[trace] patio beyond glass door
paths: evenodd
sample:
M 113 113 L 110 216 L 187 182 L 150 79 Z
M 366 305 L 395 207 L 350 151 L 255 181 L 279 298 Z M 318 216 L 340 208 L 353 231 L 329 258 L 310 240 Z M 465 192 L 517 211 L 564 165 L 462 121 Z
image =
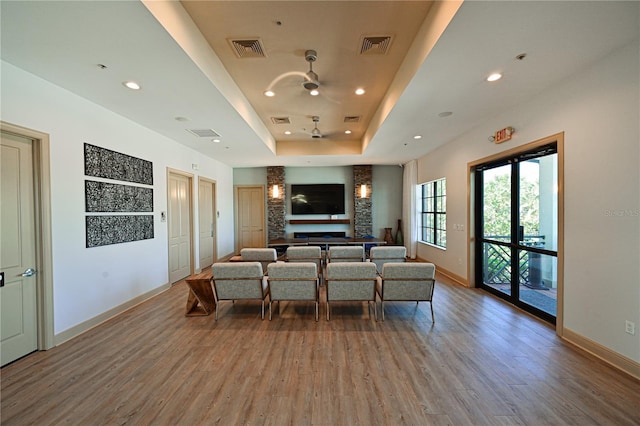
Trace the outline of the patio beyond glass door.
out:
M 476 258 L 476 282 L 483 288 L 554 324 L 557 313 L 557 247 L 558 242 L 557 159 L 555 143 L 523 154 L 475 167 L 477 208 L 475 213 L 477 235 Z

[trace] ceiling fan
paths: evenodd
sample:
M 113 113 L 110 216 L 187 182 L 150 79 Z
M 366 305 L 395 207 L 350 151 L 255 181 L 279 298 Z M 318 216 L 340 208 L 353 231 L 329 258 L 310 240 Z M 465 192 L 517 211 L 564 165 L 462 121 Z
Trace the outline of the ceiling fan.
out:
M 310 134 L 312 138 L 316 139 L 321 138 L 323 137 L 322 133 L 318 128 L 319 116 L 314 116 L 313 115 L 312 120 L 314 123 L 314 127 L 311 131 Z
M 308 135 L 313 139 L 329 139 L 340 138 L 340 133 L 322 132 L 318 127 L 318 125 L 320 118 L 319 116 L 310 116 L 315 126 L 309 131 L 304 128 L 303 127 L 302 132 Z
M 305 75 L 305 79 L 303 82 L 303 87 L 310 92 L 311 95 L 315 96 L 319 94 L 318 89 L 320 85 L 317 74 L 313 70 L 312 65 L 317 59 L 317 52 L 314 50 L 307 50 L 305 53 L 305 59 L 309 64 L 309 71 Z

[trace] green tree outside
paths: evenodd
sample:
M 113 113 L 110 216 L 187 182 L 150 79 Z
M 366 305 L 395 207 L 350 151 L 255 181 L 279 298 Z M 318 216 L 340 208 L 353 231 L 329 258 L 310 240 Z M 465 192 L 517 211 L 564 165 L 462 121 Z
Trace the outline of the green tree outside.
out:
M 511 190 L 510 174 L 501 174 L 496 176 L 490 182 L 485 182 L 484 189 L 484 236 L 511 236 L 510 206 Z M 537 179 L 533 182 L 522 178 L 520 185 L 520 225 L 524 227 L 524 231 L 525 235 L 539 235 L 539 184 Z

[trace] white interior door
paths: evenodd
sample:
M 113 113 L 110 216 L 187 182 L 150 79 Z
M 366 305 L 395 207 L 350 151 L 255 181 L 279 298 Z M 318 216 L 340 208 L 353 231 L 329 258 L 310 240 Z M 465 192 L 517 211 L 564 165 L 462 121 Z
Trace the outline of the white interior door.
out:
M 32 157 L 32 140 L 6 133 L 2 133 L 0 159 L 1 163 L 0 192 L 1 197 L 0 212 L 0 275 L 2 279 L 0 290 L 0 364 L 4 365 L 37 349 L 36 277 L 28 270 L 35 270 L 36 263 L 33 168 Z
M 174 283 L 190 275 L 192 271 L 191 232 L 191 179 L 187 176 L 171 173 L 170 172 L 168 185 L 169 193 L 168 221 L 169 225 L 169 274 L 170 282 Z
M 246 247 L 266 247 L 264 227 L 265 227 L 265 217 L 264 212 L 265 208 L 264 193 L 264 187 L 259 187 L 238 187 L 237 191 L 238 207 L 238 229 L 239 235 L 237 240 L 239 246 L 238 251 Z
M 213 182 L 201 179 L 199 182 L 199 195 L 198 199 L 199 211 L 199 260 L 200 270 L 213 264 L 215 257 L 215 185 Z

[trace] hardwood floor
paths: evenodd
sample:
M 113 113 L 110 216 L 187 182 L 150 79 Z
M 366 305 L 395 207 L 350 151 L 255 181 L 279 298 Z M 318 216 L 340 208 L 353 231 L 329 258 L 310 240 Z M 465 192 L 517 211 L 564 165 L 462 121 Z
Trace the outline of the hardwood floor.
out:
M 188 287 L 183 283 L 52 350 L 35 353 L 1 369 L 1 425 L 54 424 L 101 425 L 123 424 L 144 425 L 238 425 L 242 424 L 297 425 L 640 425 L 640 383 L 599 360 L 558 340 L 552 328 L 484 292 L 438 282 L 434 295 L 435 325 L 431 321 L 428 303 L 386 303 L 386 322 L 375 322 L 365 303 L 333 304 L 330 323 L 324 320 L 325 304 L 321 304 L 320 321 L 315 323 L 313 303 L 282 303 L 282 314 L 274 313 L 273 321 L 260 320 L 260 302 L 222 302 L 220 317 L 184 317 Z

